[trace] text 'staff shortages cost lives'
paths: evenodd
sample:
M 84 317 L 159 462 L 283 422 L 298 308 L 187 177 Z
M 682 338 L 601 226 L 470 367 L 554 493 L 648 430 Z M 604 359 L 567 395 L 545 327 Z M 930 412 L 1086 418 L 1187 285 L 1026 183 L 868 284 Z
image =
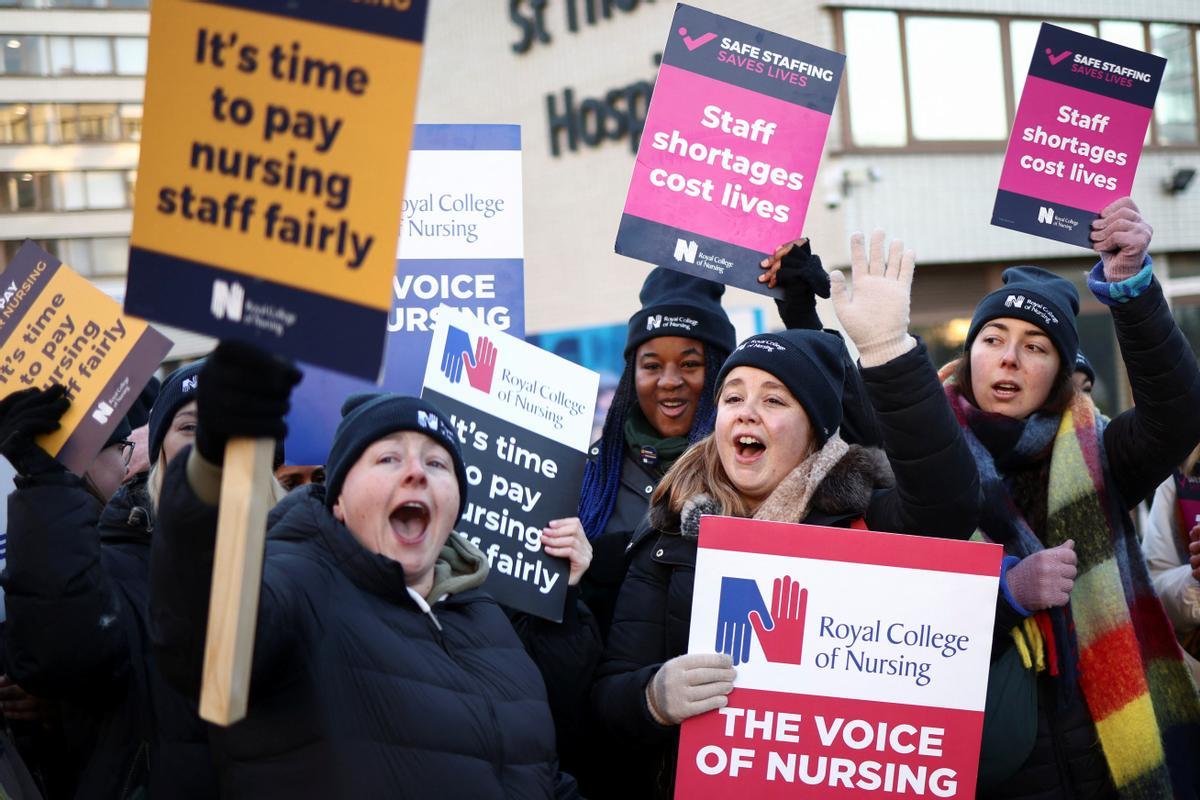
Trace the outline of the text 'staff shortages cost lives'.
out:
M 454 531 L 480 547 L 491 566 L 485 587 L 501 604 L 558 622 L 562 619 L 568 580 L 568 562 L 542 552 L 541 533 L 550 520 L 576 516 L 599 382 L 598 374 L 478 322 L 473 316 L 443 307 L 435 329 L 422 395 L 451 415 L 467 466 L 468 504 Z
M 414 130 L 405 186 L 398 259 L 392 285 L 386 357 L 382 387 L 305 363 L 303 379 L 293 392 L 285 451 L 290 464 L 319 464 L 325 462 L 345 397 L 358 392 L 383 390 L 406 395 L 419 395 L 439 307 L 445 305 L 472 315 L 491 328 L 524 338 L 523 223 L 520 126 L 513 125 L 417 125 Z
M 730 654 L 738 671 L 727 707 L 686 720 L 681 729 L 675 797 L 691 800 L 726 800 L 731 797 L 861 800 L 873 797 L 974 798 L 1002 547 L 994 544 L 709 516 L 701 518 L 688 652 Z
M 681 4 L 672 23 L 646 121 L 615 246 L 618 253 L 757 292 L 774 294 L 757 281 L 761 258 L 801 233 L 845 61 L 843 55 Z
M 71 403 L 56 432 L 37 438 L 37 445 L 78 475 L 90 465 L 170 349 L 172 342 L 144 322 L 124 315 L 119 304 L 80 275 L 27 239 L 0 277 L 0 398 L 30 388 L 64 385 Z
M 377 379 L 382 361 L 398 230 L 426 12 L 426 0 L 414 0 L 405 9 L 340 0 L 300 0 L 285 4 L 263 0 L 155 0 L 152 11 L 143 128 L 126 303 L 128 312 L 213 336 L 251 339 L 271 350 L 372 380 Z
M 1091 223 L 1108 204 L 1130 193 L 1166 62 L 1163 58 L 1048 24 L 1042 24 L 1009 141 L 991 224 L 1090 248 Z

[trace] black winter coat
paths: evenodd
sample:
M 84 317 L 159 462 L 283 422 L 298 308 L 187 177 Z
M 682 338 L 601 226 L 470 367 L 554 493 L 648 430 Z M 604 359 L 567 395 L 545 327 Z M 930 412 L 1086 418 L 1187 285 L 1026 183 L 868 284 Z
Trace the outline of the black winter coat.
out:
M 863 515 L 870 529 L 967 539 L 974 532 L 978 516 L 979 482 L 974 462 L 948 405 L 923 344 L 883 366 L 862 370 L 863 380 L 877 416 L 891 470 L 879 469 L 878 452 L 855 446 L 829 474 L 813 496 L 812 511 L 803 522 L 843 528 Z M 663 727 L 652 719 L 644 697 L 647 685 L 664 662 L 687 652 L 697 539 L 679 534 L 678 517 L 657 506 L 632 543 L 632 562 L 622 590 L 593 695 L 593 710 L 612 735 L 638 742 L 645 753 L 653 754 L 651 773 L 640 776 L 645 796 L 671 796 L 679 727 Z
M 110 800 L 129 797 L 140 785 L 148 788 L 150 798 L 212 798 L 217 790 L 205 729 L 194 704 L 169 686 L 156 668 L 149 642 L 149 571 L 151 519 L 144 476 L 121 488 L 104 510 L 78 477 L 64 471 L 16 479 L 18 489 L 9 496 L 8 558 L 5 582 L 8 673 L 31 694 L 62 700 L 65 734 L 73 744 L 84 740 L 86 753 L 76 797 Z
M 481 589 L 468 589 L 435 602 L 431 609 L 408 592 L 401 564 L 365 550 L 323 505 L 323 486 L 306 486 L 290 495 L 272 512 L 263 571 L 247 718 L 232 726 L 210 730 L 223 796 L 227 798 L 517 798 L 555 797 L 558 774 L 554 746 L 554 730 L 542 680 L 501 608 Z M 189 449 L 168 468 L 152 555 L 153 640 L 168 678 L 192 697 L 199 692 L 217 509 L 199 500 L 184 474 Z
M 1184 460 L 1200 437 L 1200 374 L 1194 354 L 1173 319 L 1157 279 L 1142 295 L 1111 310 L 1135 405 L 1110 421 L 1104 432 L 1104 445 L 1115 490 L 1131 510 Z M 998 787 L 979 793 L 989 800 L 1091 800 L 1116 796 L 1094 724 L 1081 692 L 1077 690 L 1072 702 L 1061 707 L 1055 679 L 1045 674 L 1039 676 L 1038 731 L 1033 751 L 1021 769 Z M 1007 643 L 1009 631 L 1021 618 L 1002 596 L 997 608 L 996 640 Z M 1126 535 L 1135 535 L 1130 524 Z

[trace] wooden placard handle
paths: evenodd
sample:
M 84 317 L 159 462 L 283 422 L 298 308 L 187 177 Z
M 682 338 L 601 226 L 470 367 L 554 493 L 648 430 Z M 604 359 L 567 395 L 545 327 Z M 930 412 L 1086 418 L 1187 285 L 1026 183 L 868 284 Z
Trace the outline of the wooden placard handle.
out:
M 272 505 L 269 487 L 275 444 L 271 439 L 234 438 L 227 443 L 222 479 L 199 712 L 202 719 L 225 727 L 240 720 L 246 715 L 265 541 L 267 515 Z

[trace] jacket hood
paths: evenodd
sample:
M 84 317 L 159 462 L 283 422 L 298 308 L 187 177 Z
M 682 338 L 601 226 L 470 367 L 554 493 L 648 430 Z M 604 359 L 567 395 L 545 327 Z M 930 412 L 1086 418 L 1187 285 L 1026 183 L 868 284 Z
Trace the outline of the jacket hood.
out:
M 147 489 L 148 472 L 142 472 L 120 487 L 101 512 L 98 523 L 101 539 L 105 542 L 134 540 L 143 541 L 148 539 L 153 529 L 153 512 Z

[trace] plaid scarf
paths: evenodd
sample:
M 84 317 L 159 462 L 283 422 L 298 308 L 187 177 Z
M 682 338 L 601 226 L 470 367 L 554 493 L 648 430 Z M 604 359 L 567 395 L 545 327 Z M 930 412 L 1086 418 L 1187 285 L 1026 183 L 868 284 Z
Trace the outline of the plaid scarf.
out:
M 1105 422 L 1087 397 L 1078 392 L 1069 408 L 1058 418 L 1038 413 L 1024 420 L 1010 420 L 983 412 L 969 403 L 949 378 L 954 364 L 942 371 L 946 393 L 976 461 L 985 494 L 981 520 L 984 535 L 1005 546 L 1006 553 L 1022 557 L 1074 538 L 1079 570 L 1068 606 L 1050 613 L 1051 625 L 1039 625 L 1046 659 L 1056 663 L 1063 691 L 1077 680 L 1097 730 L 1106 760 L 1121 799 L 1196 798 L 1200 781 L 1196 758 L 1200 751 L 1200 700 L 1170 623 L 1155 593 L 1129 516 L 1116 494 L 1103 444 Z M 1004 471 L 1046 458 L 1050 459 L 1045 540 L 1039 540 L 1013 503 Z

